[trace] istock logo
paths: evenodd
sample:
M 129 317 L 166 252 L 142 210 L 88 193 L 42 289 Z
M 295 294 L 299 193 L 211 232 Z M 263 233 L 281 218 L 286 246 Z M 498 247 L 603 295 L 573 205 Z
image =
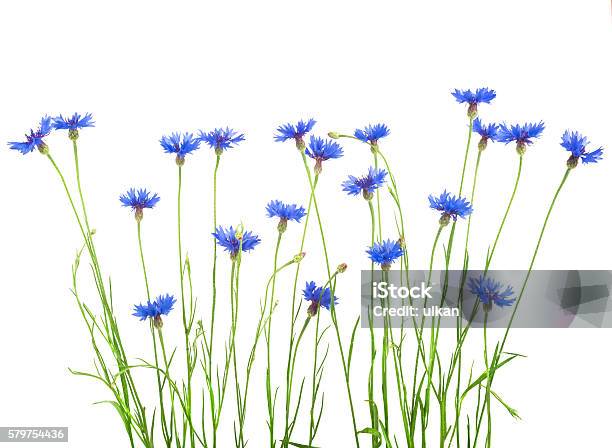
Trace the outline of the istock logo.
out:
M 392 299 L 405 299 L 409 298 L 422 299 L 432 299 L 431 291 L 433 287 L 432 286 L 428 286 L 423 282 L 417 285 L 411 287 L 403 286 L 397 286 L 393 284 L 389 284 L 386 282 L 374 282 L 372 286 L 373 288 L 373 297 L 383 299 L 391 298 Z

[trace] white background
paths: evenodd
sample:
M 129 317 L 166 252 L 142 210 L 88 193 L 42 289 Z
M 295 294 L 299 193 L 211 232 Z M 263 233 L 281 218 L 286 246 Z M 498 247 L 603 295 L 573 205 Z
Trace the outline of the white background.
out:
M 112 278 L 117 314 L 132 357 L 150 355 L 149 330 L 130 316 L 132 304 L 144 298 L 133 217 L 119 206 L 118 195 L 130 186 L 148 186 L 163 197 L 156 210 L 144 213 L 143 232 L 153 291 L 178 293 L 175 220 L 176 168 L 172 157 L 162 153 L 157 140 L 166 132 L 230 126 L 245 132 L 248 141 L 222 156 L 219 221 L 226 225 L 242 222 L 261 236 L 264 243 L 244 259 L 242 286 L 243 322 L 239 330 L 243 355 L 251 339 L 255 312 L 271 267 L 276 223 L 265 217 L 264 206 L 271 198 L 304 203 L 308 193 L 299 156 L 291 143 L 274 143 L 272 137 L 278 124 L 312 116 L 318 120 L 315 132 L 350 131 L 367 123 L 385 121 L 393 134 L 381 142 L 398 178 L 407 221 L 411 263 L 416 268 L 425 268 L 438 216 L 427 209 L 426 194 L 457 189 L 466 133 L 465 106 L 454 103 L 450 89 L 488 86 L 497 90 L 498 99 L 480 108 L 484 120 L 546 121 L 546 133 L 525 155 L 524 177 L 493 266 L 498 269 L 526 269 L 546 206 L 562 175 L 567 154 L 557 145 L 565 128 L 579 129 L 598 146 L 612 143 L 610 127 L 610 4 L 606 1 L 482 1 L 378 2 L 313 0 L 306 2 L 19 1 L 0 5 L 2 80 L 0 84 L 0 141 L 17 140 L 46 113 L 93 112 L 97 127 L 82 131 L 80 142 L 84 184 L 103 269 Z M 92 356 L 81 320 L 70 293 L 70 264 L 80 241 L 58 181 L 47 161 L 36 152 L 25 156 L 6 149 L 0 151 L 0 188 L 3 204 L 0 268 L 3 298 L 0 319 L 0 425 L 69 425 L 71 447 L 127 446 L 122 427 L 111 406 L 90 404 L 108 398 L 105 390 L 86 379 L 71 376 L 66 368 L 91 369 Z M 497 408 L 494 446 L 604 447 L 609 443 L 610 330 L 516 330 L 506 349 L 528 355 L 496 376 L 496 388 L 524 418 L 517 422 Z M 572 174 L 554 212 L 536 268 L 610 269 L 610 164 L 608 159 L 595 166 L 580 166 Z M 359 269 L 370 266 L 363 252 L 369 237 L 367 208 L 362 200 L 344 196 L 338 185 L 347 175 L 364 173 L 371 159 L 366 146 L 345 141 L 345 158 L 325 163 L 320 186 L 320 200 L 334 265 L 345 260 L 351 267 L 340 281 L 341 323 L 347 334 L 358 309 Z M 208 300 L 213 153 L 205 147 L 189 157 L 185 169 L 185 243 L 192 261 L 196 291 L 203 305 Z M 511 188 L 518 158 L 512 148 L 495 144 L 484 153 L 474 216 L 471 254 L 475 265 L 481 265 Z M 328 406 L 317 443 L 321 447 L 352 445 L 338 355 L 333 349 L 327 371 Z M 247 425 L 253 447 L 265 445 L 263 378 L 255 376 Z M 323 274 L 318 236 L 313 227 L 303 271 L 308 278 L 320 279 Z M 280 292 L 274 354 L 284 360 L 288 296 Z M 60 133 L 47 139 L 53 154 L 72 179 L 70 141 Z M 363 400 L 368 360 L 361 356 L 354 367 L 355 392 Z M 298 226 L 290 224 L 280 259 L 287 260 L 297 250 Z M 224 416 L 225 446 L 232 446 L 230 428 L 234 402 L 229 398 Z M 179 344 L 179 315 L 166 318 L 165 332 Z M 474 336 L 469 350 L 480 358 L 482 338 Z M 227 279 L 227 259 L 221 255 L 220 283 Z M 281 277 L 278 291 L 288 290 L 292 275 Z M 360 405 L 359 425 L 366 426 L 366 405 Z M 142 374 L 142 380 L 153 385 L 153 377 Z M 390 217 L 386 234 L 393 236 Z M 304 369 L 311 354 L 304 352 Z M 89 281 L 84 265 L 82 282 Z

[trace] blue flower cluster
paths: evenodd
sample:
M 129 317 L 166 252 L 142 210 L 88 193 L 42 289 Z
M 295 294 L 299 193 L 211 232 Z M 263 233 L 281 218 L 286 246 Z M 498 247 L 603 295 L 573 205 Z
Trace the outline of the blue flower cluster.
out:
M 156 328 L 160 329 L 163 324 L 161 317 L 163 315 L 168 315 L 173 308 L 177 300 L 172 295 L 166 294 L 158 296 L 154 301 L 149 300 L 144 304 L 138 304 L 134 305 L 134 311 L 133 316 L 137 317 L 142 321 L 151 318 Z
M 380 123 L 378 124 L 365 126 L 364 129 L 356 129 L 354 132 L 354 137 L 360 140 L 373 146 L 377 145 L 379 139 L 386 137 L 390 134 L 390 129 L 384 124 Z
M 69 130 L 69 134 L 78 136 L 78 133 L 73 134 L 80 129 L 88 127 L 94 127 L 95 123 L 93 117 L 91 113 L 87 113 L 83 115 L 75 113 L 70 117 L 63 117 L 61 114 L 57 117 L 53 118 L 53 128 L 57 130 Z
M 485 310 L 489 311 L 494 303 L 496 305 L 500 307 L 510 306 L 514 303 L 515 299 L 511 298 L 514 294 L 512 287 L 508 286 L 504 288 L 501 283 L 495 281 L 489 277 L 483 277 L 482 275 L 477 278 L 471 277 L 468 281 L 468 286 L 472 294 L 473 294 L 483 303 Z
M 227 127 L 225 129 L 221 128 L 217 128 L 209 132 L 200 131 L 199 136 L 199 140 L 207 144 L 219 155 L 224 151 L 233 147 L 239 143 L 245 140 L 244 134 L 240 134 L 236 131 Z
M 367 175 L 360 178 L 350 175 L 347 180 L 342 183 L 343 191 L 347 192 L 350 195 L 357 195 L 361 193 L 366 200 L 372 200 L 374 191 L 379 188 L 384 184 L 386 177 L 388 173 L 383 169 L 381 169 L 370 167 Z
M 391 264 L 404 255 L 404 251 L 399 241 L 390 239 L 380 242 L 376 242 L 370 247 L 366 251 L 371 261 L 381 266 L 381 269 L 386 270 L 390 269 Z
M 218 226 L 215 232 L 212 233 L 216 240 L 218 245 L 224 248 L 229 253 L 232 260 L 236 258 L 241 248 L 243 252 L 251 250 L 261 242 L 260 238 L 256 235 L 249 231 L 242 232 L 241 234 L 231 226 L 228 228 L 223 228 L 222 226 Z
M 176 161 L 177 165 L 181 166 L 184 164 L 186 155 L 198 149 L 200 145 L 200 140 L 194 137 L 192 133 L 184 133 L 174 132 L 169 135 L 163 136 L 159 141 L 165 153 L 176 154 Z
M 532 123 L 516 124 L 509 126 L 504 123 L 500 124 L 497 136 L 497 141 L 507 144 L 512 142 L 516 142 L 516 149 L 519 154 L 524 154 L 528 145 L 533 144 L 533 139 L 538 138 L 541 136 L 545 128 L 545 123 L 541 121 L 538 123 Z
M 316 315 L 320 306 L 328 310 L 330 309 L 332 302 L 332 295 L 329 287 L 323 288 L 316 285 L 314 281 L 306 282 L 305 288 L 303 291 L 303 296 L 304 300 L 311 302 L 311 303 L 307 311 L 309 316 L 312 317 Z M 338 302 L 338 298 L 334 296 L 333 301 L 334 307 Z
M 571 155 L 567 162 L 568 167 L 575 168 L 579 159 L 583 164 L 596 163 L 602 159 L 603 155 L 603 148 L 601 147 L 593 151 L 589 152 L 586 151 L 586 147 L 589 143 L 588 139 L 576 131 L 571 132 L 567 129 L 562 137 L 561 146 L 571 153 Z
M 473 131 L 477 133 L 481 136 L 478 146 L 479 150 L 483 151 L 487 146 L 489 140 L 493 141 L 493 142 L 497 140 L 498 134 L 499 125 L 495 124 L 496 123 L 485 124 L 479 119 L 481 118 L 476 118 L 473 122 Z
M 298 222 L 306 215 L 306 211 L 303 207 L 296 204 L 286 204 L 279 200 L 272 200 L 266 205 L 267 216 L 271 218 L 275 217 L 279 218 L 278 230 L 282 233 L 286 230 L 287 222 L 291 220 Z
M 443 212 L 440 221 L 440 225 L 447 225 L 452 217 L 455 222 L 458 217 L 464 218 L 471 214 L 473 210 L 469 201 L 463 197 L 451 195 L 445 190 L 438 198 L 431 195 L 428 196 L 430 208 Z
M 491 89 L 485 87 L 476 89 L 473 93 L 471 89 L 463 90 L 456 89 L 451 93 L 458 103 L 468 103 L 468 116 L 475 118 L 478 112 L 477 110 L 478 104 L 483 103 L 489 104 L 492 100 L 496 98 L 496 92 Z
M 143 210 L 146 208 L 153 208 L 158 203 L 160 199 L 157 193 L 152 194 L 147 190 L 143 188 L 137 190 L 131 187 L 128 191 L 120 196 L 120 201 L 124 207 L 131 207 L 135 214 L 137 221 L 141 221 L 143 216 Z
M 51 121 L 51 117 L 45 116 L 41 119 L 39 127 L 35 130 L 31 129 L 30 132 L 25 134 L 25 141 L 17 141 L 9 142 L 10 149 L 16 150 L 23 154 L 31 153 L 34 149 L 38 149 L 41 153 L 46 154 L 48 151 L 48 146 L 43 140 L 43 138 L 49 135 L 53 128 Z
M 284 142 L 291 139 L 294 139 L 298 148 L 302 150 L 305 148 L 304 135 L 311 131 L 316 123 L 315 119 L 311 118 L 307 121 L 301 120 L 296 123 L 298 124 L 287 123 L 282 125 L 277 128 L 277 133 L 274 137 L 274 140 L 278 142 Z
M 336 159 L 343 156 L 343 149 L 337 142 L 319 137 L 311 136 L 308 147 L 305 151 L 306 155 L 315 160 L 314 172 L 318 175 L 322 172 L 322 162 L 331 159 Z

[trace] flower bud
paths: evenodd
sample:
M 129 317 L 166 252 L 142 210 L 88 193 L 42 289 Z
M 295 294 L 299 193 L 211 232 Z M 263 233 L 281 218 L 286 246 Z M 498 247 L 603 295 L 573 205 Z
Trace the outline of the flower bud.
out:
M 329 133 L 328 131 L 328 136 L 333 139 L 339 139 L 340 137 L 338 133 L 331 131 Z
M 301 253 L 294 256 L 293 261 L 294 263 L 298 263 L 302 261 L 306 254 L 305 252 L 301 252 Z
M 346 263 L 342 263 L 338 265 L 337 270 L 338 273 L 343 273 L 347 270 L 348 266 Z

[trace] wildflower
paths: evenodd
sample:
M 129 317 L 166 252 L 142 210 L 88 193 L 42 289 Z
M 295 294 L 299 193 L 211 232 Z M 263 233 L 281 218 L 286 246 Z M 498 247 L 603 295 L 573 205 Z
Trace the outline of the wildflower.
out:
M 354 137 L 366 143 L 368 143 L 375 148 L 377 148 L 378 140 L 387 136 L 390 134 L 390 130 L 384 123 L 380 123 L 375 125 L 369 125 L 365 126 L 363 130 L 361 129 L 356 129 L 354 132 Z
M 315 160 L 315 164 L 314 171 L 317 176 L 322 172 L 322 162 L 327 160 L 340 158 L 343 154 L 343 148 L 336 142 L 318 137 L 312 136 L 310 138 L 310 143 L 308 147 L 305 151 L 305 154 Z
M 294 139 L 296 143 L 296 147 L 300 150 L 304 150 L 306 147 L 304 140 L 305 134 L 311 131 L 316 122 L 313 118 L 306 121 L 302 120 L 298 121 L 296 125 L 289 123 L 282 125 L 277 128 L 277 135 L 274 136 L 275 141 L 280 142 L 284 142 L 290 139 Z
M 221 128 L 217 128 L 207 133 L 200 131 L 199 140 L 208 144 L 213 149 L 217 155 L 221 155 L 226 150 L 232 148 L 237 144 L 245 140 L 244 134 L 239 134 L 234 130 L 227 127 L 225 129 Z
M 240 249 L 245 252 L 251 250 L 261 242 L 260 238 L 256 235 L 249 231 L 243 232 L 239 232 L 231 226 L 225 229 L 220 225 L 212 235 L 217 239 L 217 244 L 225 249 L 229 253 L 232 260 L 236 258 Z
M 135 214 L 135 218 L 139 223 L 143 217 L 143 210 L 146 208 L 153 208 L 158 203 L 160 199 L 157 193 L 153 194 L 143 188 L 137 190 L 131 187 L 126 193 L 120 196 L 120 201 L 124 207 L 131 207 Z
M 163 325 L 163 322 L 161 318 L 162 315 L 168 315 L 173 308 L 176 300 L 172 295 L 167 294 L 163 295 L 159 295 L 152 303 L 149 299 L 146 304 L 140 304 L 134 305 L 134 311 L 133 316 L 140 318 L 141 322 L 149 318 L 153 319 L 153 324 L 157 329 L 161 329 Z
M 345 273 L 348 268 L 348 267 L 347 263 L 342 263 L 338 265 L 337 270 L 338 273 Z
M 476 118 L 473 123 L 473 131 L 477 133 L 481 136 L 478 146 L 479 150 L 482 151 L 486 149 L 489 140 L 494 141 L 497 139 L 498 125 L 493 123 L 486 125 L 481 122 L 480 118 Z
M 516 142 L 516 150 L 521 156 L 525 153 L 527 146 L 532 144 L 534 139 L 540 137 L 545 127 L 545 123 L 541 121 L 538 123 L 531 123 L 517 124 L 509 126 L 504 123 L 500 123 L 497 137 L 497 141 L 508 144 L 514 141 Z
M 312 317 L 316 315 L 319 307 L 323 307 L 328 310 L 330 309 L 332 303 L 331 298 L 331 291 L 329 287 L 324 288 L 320 287 L 317 287 L 314 281 L 307 282 L 303 293 L 304 300 L 311 302 L 307 310 L 308 316 Z M 334 296 L 333 301 L 334 307 L 338 302 L 338 298 Z
M 510 297 L 514 294 L 512 287 L 508 286 L 504 288 L 500 282 L 496 282 L 491 278 L 481 276 L 478 278 L 471 277 L 468 282 L 468 286 L 472 294 L 473 294 L 483 303 L 485 311 L 490 311 L 493 304 L 494 304 L 500 307 L 511 306 L 516 299 Z
M 381 242 L 376 242 L 370 247 L 366 251 L 370 259 L 375 263 L 380 265 L 382 270 L 389 270 L 393 262 L 397 259 L 403 256 L 404 252 L 399 242 L 396 240 L 389 239 Z
M 450 195 L 448 192 L 444 191 L 439 197 L 434 197 L 433 195 L 429 195 L 430 208 L 443 212 L 440 221 L 440 225 L 444 226 L 448 224 L 451 218 L 456 221 L 458 217 L 464 218 L 472 213 L 473 209 L 470 203 L 464 198 L 457 196 Z
M 54 129 L 59 130 L 67 129 L 69 138 L 74 141 L 78 139 L 79 135 L 79 129 L 89 127 L 93 127 L 95 124 L 91 113 L 87 113 L 83 116 L 75 112 L 71 117 L 64 118 L 61 114 L 57 117 L 54 116 L 52 125 Z
M 458 103 L 468 103 L 468 116 L 472 119 L 476 117 L 478 112 L 477 110 L 479 102 L 489 104 L 492 100 L 496 98 L 496 92 L 493 90 L 485 87 L 483 88 L 478 88 L 474 93 L 471 89 L 463 90 L 456 89 L 451 93 L 455 98 Z
M 48 145 L 43 140 L 43 138 L 49 135 L 52 129 L 51 120 L 50 116 L 44 116 L 41 120 L 38 128 L 36 131 L 31 129 L 29 133 L 25 134 L 26 141 L 20 142 L 9 142 L 9 147 L 22 153 L 23 154 L 27 154 L 37 148 L 42 154 L 48 154 Z
M 278 200 L 272 200 L 266 205 L 267 217 L 278 217 L 280 220 L 278 226 L 278 230 L 281 234 L 286 230 L 288 221 L 291 220 L 295 221 L 299 223 L 300 221 L 306 214 L 304 207 L 293 204 L 286 204 Z
M 567 129 L 562 137 L 561 146 L 571 153 L 567 163 L 568 168 L 574 168 L 578 165 L 578 160 L 581 160 L 583 164 L 596 163 L 603 158 L 603 149 L 602 147 L 590 152 L 586 152 L 586 146 L 590 143 L 586 138 L 576 131 L 571 132 Z
M 200 144 L 199 140 L 193 137 L 193 133 L 186 133 L 182 134 L 175 132 L 167 136 L 162 136 L 160 143 L 166 153 L 176 154 L 176 164 L 180 166 L 184 165 L 186 155 L 198 149 Z
M 372 200 L 374 191 L 379 188 L 384 184 L 387 173 L 384 169 L 381 169 L 370 167 L 367 175 L 363 177 L 359 178 L 349 175 L 349 179 L 342 183 L 343 191 L 346 191 L 350 195 L 357 196 L 360 192 L 366 200 Z

